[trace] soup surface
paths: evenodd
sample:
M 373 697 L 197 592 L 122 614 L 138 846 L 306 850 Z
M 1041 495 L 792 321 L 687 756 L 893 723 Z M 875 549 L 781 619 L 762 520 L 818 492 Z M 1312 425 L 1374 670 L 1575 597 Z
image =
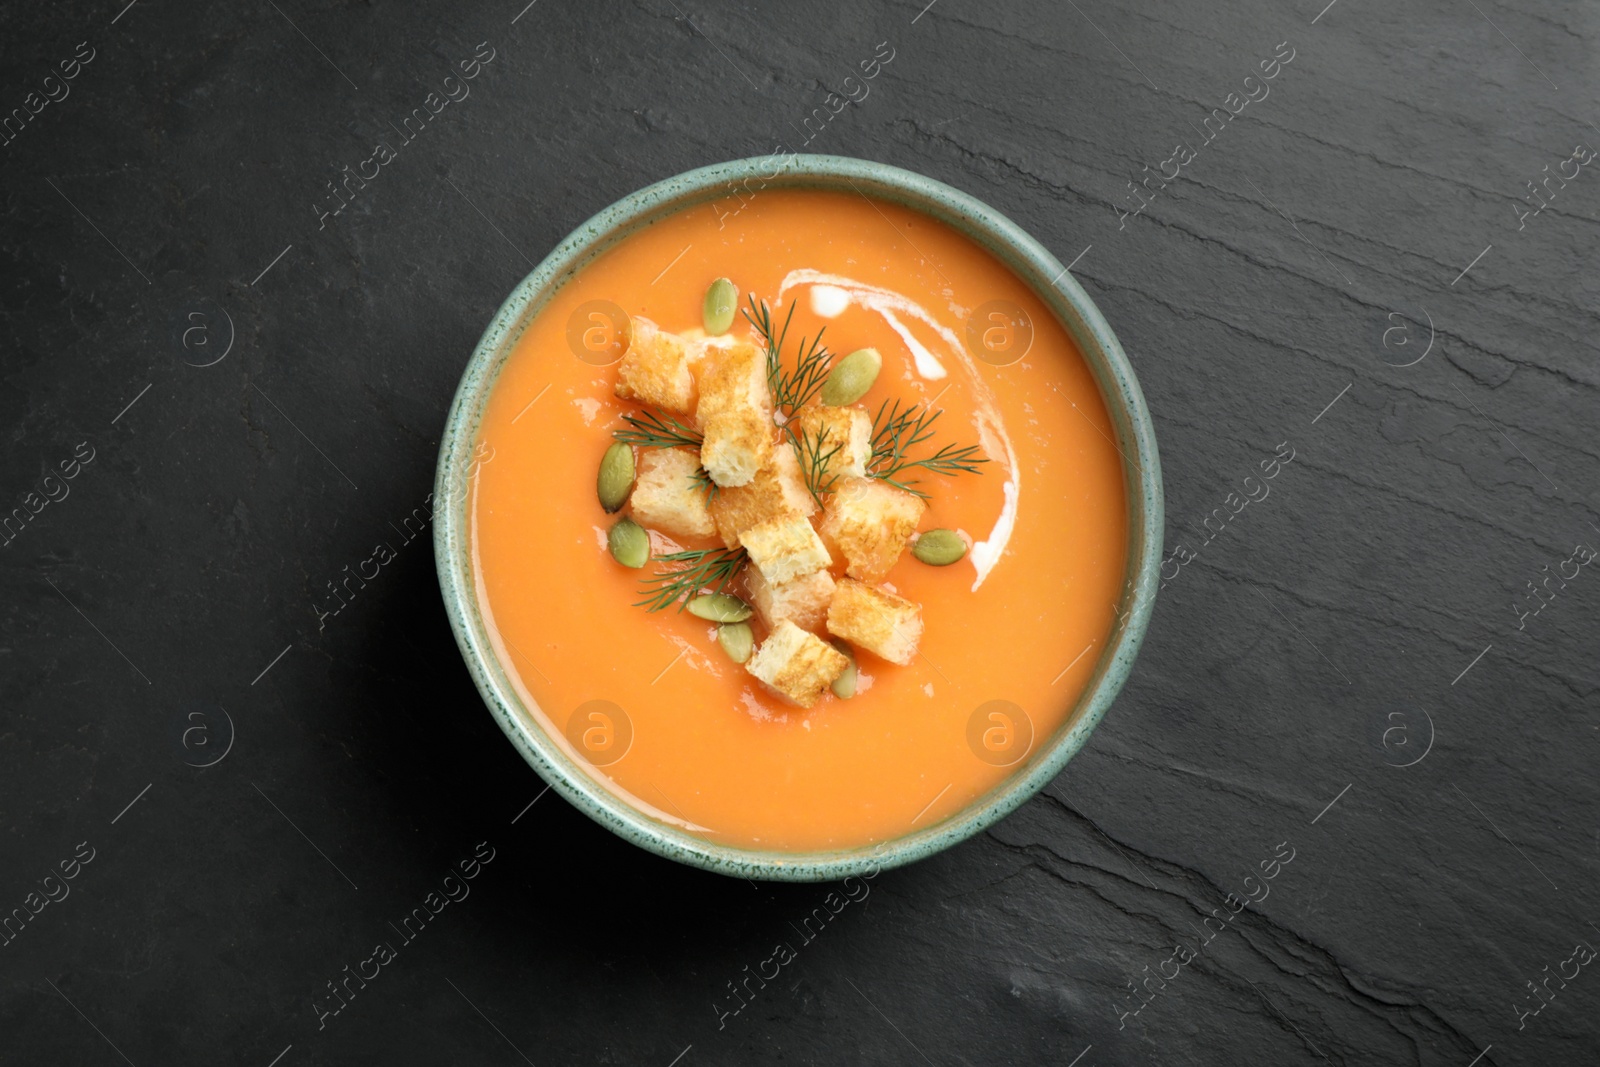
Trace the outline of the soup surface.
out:
M 1090 372 L 1060 324 L 1020 280 L 969 240 L 925 215 L 853 194 L 771 190 L 682 211 L 636 233 L 589 264 L 560 289 L 527 328 L 494 386 L 482 421 L 469 515 L 479 598 L 499 659 L 545 730 L 561 744 L 578 714 L 606 754 L 588 772 L 632 805 L 716 843 L 766 850 L 805 851 L 863 846 L 935 825 L 1014 773 L 1066 723 L 1114 627 L 1126 562 L 1127 512 L 1121 466 L 1107 413 Z M 894 399 L 944 409 L 933 443 L 978 444 L 989 461 L 976 473 L 923 477 L 928 506 L 919 527 L 958 529 L 974 547 L 954 566 L 930 567 L 905 552 L 884 581 L 921 606 L 925 628 L 916 659 L 902 667 L 861 651 L 857 695 L 800 709 L 766 688 L 717 646 L 715 624 L 672 610 L 650 613 L 635 604 L 643 571 L 620 567 L 607 552 L 606 532 L 614 520 L 595 499 L 596 466 L 633 403 L 614 397 L 617 368 L 578 357 L 568 326 L 585 302 L 609 301 L 672 332 L 698 329 L 706 287 L 723 275 L 771 306 L 776 320 L 795 310 L 787 347 L 825 327 L 824 342 L 839 355 L 872 345 L 883 355 L 883 369 L 863 405 Z M 1016 308 L 1031 322 L 1031 343 L 1016 327 Z M 754 336 L 741 316 L 731 334 Z

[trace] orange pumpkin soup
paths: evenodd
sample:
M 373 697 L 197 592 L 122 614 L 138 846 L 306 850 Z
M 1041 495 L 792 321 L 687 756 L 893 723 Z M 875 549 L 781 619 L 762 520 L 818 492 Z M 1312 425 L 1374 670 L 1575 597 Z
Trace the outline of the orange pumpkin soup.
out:
M 936 824 L 995 787 L 1066 722 L 1112 632 L 1126 564 L 1127 514 L 1122 470 L 1105 407 L 1087 365 L 1041 300 L 989 254 L 942 223 L 891 203 L 821 191 L 762 191 L 733 216 L 703 204 L 635 232 L 566 281 L 528 326 L 498 376 L 480 426 L 469 518 L 480 602 L 498 658 L 541 726 L 607 787 L 647 814 L 721 844 L 784 852 L 865 846 Z M 641 570 L 621 565 L 608 548 L 608 531 L 621 519 L 661 513 L 640 495 L 668 466 L 698 473 L 706 493 L 728 494 L 750 477 L 738 449 L 712 456 L 710 419 L 680 394 L 678 424 L 707 434 L 704 452 L 630 447 L 640 477 L 615 516 L 596 497 L 596 472 L 616 434 L 659 412 L 624 384 L 646 344 L 684 343 L 694 356 L 692 389 L 704 403 L 740 345 L 766 343 L 742 314 L 723 337 L 704 340 L 702 309 L 709 285 L 724 276 L 789 327 L 782 355 L 786 376 L 794 373 L 799 340 L 822 336 L 834 359 L 872 347 L 882 368 L 856 406 L 884 424 L 883 403 L 941 414 L 914 456 L 967 447 L 968 469 L 903 468 L 892 479 L 925 497 L 866 530 L 949 531 L 914 554 L 914 534 L 866 561 L 828 517 L 846 489 L 870 496 L 887 483 L 869 476 L 812 484 L 824 505 L 778 540 L 820 532 L 828 568 L 811 576 L 833 591 L 832 615 L 800 620 L 824 642 L 815 658 L 832 664 L 843 591 L 854 590 L 851 611 L 904 610 L 918 617 L 907 642 L 903 616 L 881 656 L 854 642 L 855 686 L 828 686 L 836 668 L 787 695 L 752 673 L 783 632 L 810 643 L 788 620 L 766 625 L 767 607 L 748 621 L 758 653 L 741 664 L 718 639 L 718 624 L 670 605 L 652 612 L 643 605 L 665 554 L 686 549 L 737 557 L 770 549 L 751 529 L 737 553 L 703 519 L 648 533 L 652 561 Z M 574 345 L 610 304 L 632 319 L 633 362 Z M 780 411 L 764 425 L 777 450 L 789 448 L 805 418 Z M 762 577 L 748 565 L 724 590 L 754 605 Z M 929 565 L 934 544 L 963 553 L 954 564 Z M 656 388 L 677 389 L 669 367 L 654 378 Z

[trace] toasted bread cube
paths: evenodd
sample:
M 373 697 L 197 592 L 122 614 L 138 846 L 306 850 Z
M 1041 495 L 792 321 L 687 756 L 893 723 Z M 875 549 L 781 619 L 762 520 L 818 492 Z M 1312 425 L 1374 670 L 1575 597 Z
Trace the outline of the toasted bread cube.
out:
M 731 409 L 713 414 L 702 423 L 703 433 L 701 460 L 712 480 L 721 488 L 741 487 L 749 484 L 764 465 L 771 461 L 774 450 L 772 439 L 773 427 L 769 415 L 742 409 Z
M 643 450 L 638 466 L 637 480 L 630 499 L 633 518 L 641 525 L 675 537 L 706 537 L 714 534 L 716 528 L 707 505 L 705 487 L 695 478 L 700 464 L 692 451 L 674 448 L 649 448 Z
M 908 665 L 914 657 L 923 631 L 921 606 L 878 587 L 846 577 L 838 583 L 828 610 L 826 623 L 829 632 L 899 665 Z
M 878 479 L 851 477 L 835 481 L 820 530 L 837 547 L 846 560 L 848 575 L 870 583 L 882 580 L 894 566 L 913 535 L 925 509 L 923 499 Z
M 741 541 L 751 561 L 768 581 L 776 583 L 786 582 L 829 566 L 832 561 L 826 547 L 808 520 L 800 515 L 787 515 L 755 525 L 741 534 Z
M 871 452 L 872 418 L 864 409 L 857 406 L 843 407 L 812 406 L 801 410 L 797 420 L 797 433 L 805 440 L 807 451 L 814 450 L 819 457 L 838 447 L 839 451 L 829 458 L 824 466 L 824 473 L 829 476 L 864 477 Z
M 835 589 L 835 581 L 827 569 L 819 569 L 809 574 L 783 582 L 772 582 L 766 579 L 757 568 L 749 572 L 748 584 L 751 602 L 770 630 L 786 620 L 808 631 L 817 631 L 823 627 Z
M 701 342 L 697 369 L 699 396 L 694 416 L 703 434 L 702 462 L 718 487 L 736 487 L 748 484 L 772 456 L 772 407 L 764 352 L 746 340 L 727 343 Z
M 678 335 L 662 330 L 649 319 L 635 316 L 631 318 L 629 347 L 620 361 L 615 393 L 619 398 L 639 400 L 677 414 L 687 414 L 692 410 L 695 384 L 691 370 L 697 350 L 687 341 Z
M 702 429 L 711 416 L 730 411 L 752 412 L 760 415 L 770 423 L 772 404 L 768 381 L 765 352 L 747 340 L 737 340 L 730 343 L 702 342 L 699 347 L 700 355 L 696 366 L 699 394 L 695 415 Z
M 823 693 L 849 665 L 849 659 L 825 641 L 788 621 L 779 623 L 747 663 L 747 670 L 771 688 L 801 707 L 809 708 L 815 705 Z
M 741 532 L 760 523 L 789 515 L 810 516 L 818 507 L 806 486 L 795 450 L 784 442 L 774 446 L 771 458 L 746 485 L 719 489 L 711 500 L 710 509 L 720 535 L 728 548 L 739 548 Z

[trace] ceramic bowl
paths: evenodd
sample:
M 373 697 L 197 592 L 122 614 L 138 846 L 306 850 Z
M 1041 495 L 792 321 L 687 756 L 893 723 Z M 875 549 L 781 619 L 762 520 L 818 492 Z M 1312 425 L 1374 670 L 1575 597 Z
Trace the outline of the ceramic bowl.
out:
M 1100 311 L 1053 254 L 1001 213 L 955 188 L 905 170 L 857 159 L 812 154 L 731 161 L 690 171 L 635 192 L 593 216 L 562 241 L 511 293 L 487 328 L 468 363 L 449 413 L 435 483 L 435 553 L 444 604 L 466 663 L 498 725 L 540 776 L 580 810 L 623 838 L 660 855 L 720 873 L 756 879 L 820 882 L 885 869 L 927 857 L 966 839 L 1010 813 L 1057 775 L 1085 743 L 1128 677 L 1145 631 L 1158 586 L 1163 527 L 1162 483 L 1152 424 L 1132 368 Z M 874 846 L 840 851 L 799 853 L 754 850 L 717 844 L 651 817 L 611 792 L 553 741 L 518 695 L 489 639 L 478 602 L 467 511 L 473 446 L 486 401 L 525 327 L 555 291 L 585 264 L 638 229 L 674 212 L 720 197 L 749 178 L 754 186 L 854 191 L 906 206 L 942 221 L 986 249 L 1031 287 L 1065 326 L 1098 381 L 1123 459 L 1130 538 L 1120 620 L 1074 710 L 1054 735 L 1040 739 L 1027 761 L 989 793 L 940 822 Z

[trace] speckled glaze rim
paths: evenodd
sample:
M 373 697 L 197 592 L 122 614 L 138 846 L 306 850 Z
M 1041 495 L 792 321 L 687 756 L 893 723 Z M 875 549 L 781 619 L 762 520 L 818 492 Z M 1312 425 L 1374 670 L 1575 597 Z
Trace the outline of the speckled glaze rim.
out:
M 861 159 L 816 155 L 788 155 L 731 161 L 690 171 L 639 190 L 599 212 L 569 235 L 514 289 L 491 321 L 466 368 L 445 424 L 435 483 L 435 555 L 444 604 L 468 669 L 502 730 L 542 778 L 585 814 L 630 842 L 674 860 L 727 875 L 781 881 L 828 881 L 911 863 L 950 847 L 1008 815 L 1056 776 L 1085 743 L 1122 687 L 1142 641 L 1157 593 L 1164 523 L 1162 485 L 1153 426 L 1132 367 L 1108 324 L 1085 292 L 1051 253 L 1001 213 L 961 191 L 916 173 Z M 1099 384 L 1123 457 L 1129 528 L 1128 564 L 1117 630 L 1105 644 L 1076 711 L 1053 736 L 1039 741 L 1025 765 L 993 790 L 942 821 L 890 841 L 850 850 L 800 853 L 752 850 L 718 844 L 646 815 L 606 788 L 551 740 L 517 695 L 494 651 L 476 596 L 467 511 L 474 444 L 487 398 L 524 328 L 555 291 L 587 263 L 635 231 L 679 210 L 732 195 L 732 187 L 750 180 L 747 189 L 804 188 L 849 191 L 900 204 L 942 221 L 988 250 L 1032 288 L 1069 331 Z

